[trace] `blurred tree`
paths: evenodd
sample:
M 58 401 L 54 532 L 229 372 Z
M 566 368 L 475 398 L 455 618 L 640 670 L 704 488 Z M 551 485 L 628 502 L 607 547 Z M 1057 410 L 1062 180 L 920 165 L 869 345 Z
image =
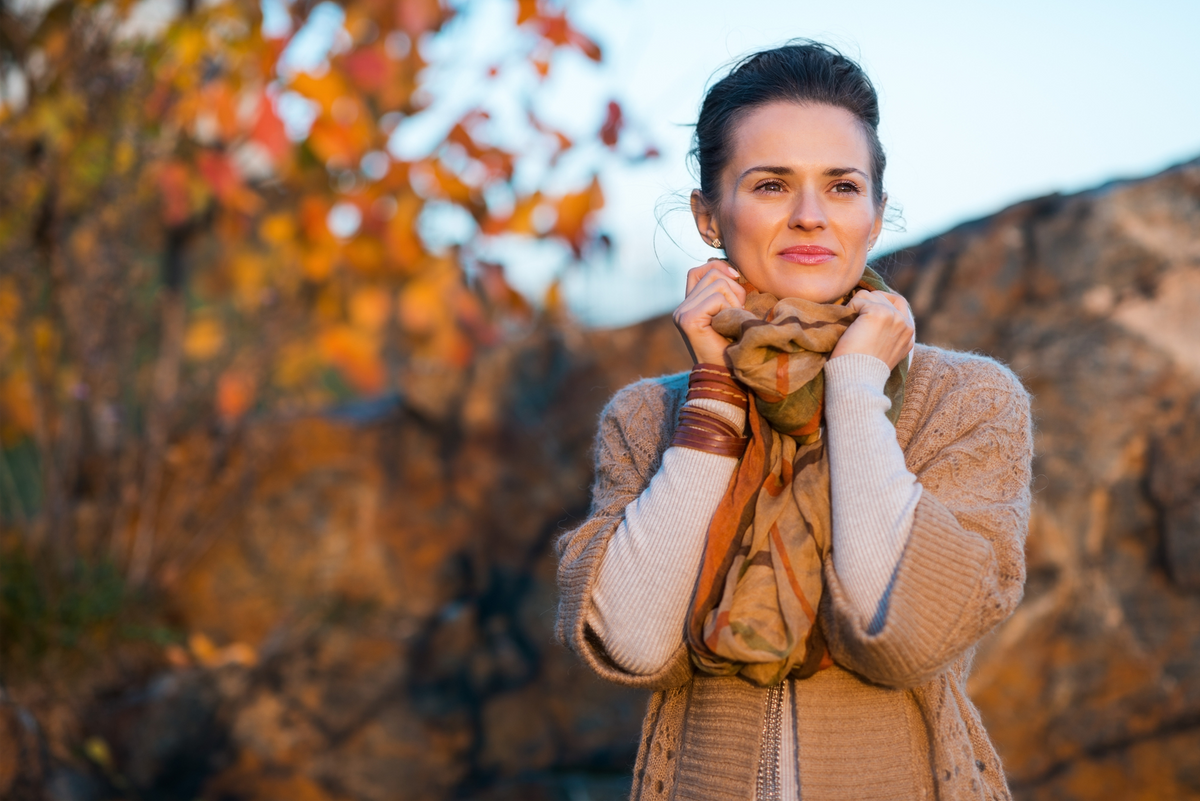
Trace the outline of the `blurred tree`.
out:
M 115 560 L 135 586 L 145 584 L 169 558 L 159 507 L 174 446 L 186 432 L 207 431 L 228 441 L 251 411 L 296 412 L 347 398 L 397 391 L 432 410 L 449 403 L 480 349 L 533 322 L 537 313 L 504 279 L 503 269 L 463 244 L 501 237 L 557 240 L 576 260 L 606 242 L 590 221 L 604 200 L 595 173 L 605 157 L 650 156 L 620 148 L 624 125 L 619 105 L 610 102 L 590 142 L 576 142 L 537 117 L 535 99 L 561 50 L 600 62 L 600 47 L 574 27 L 566 11 L 542 0 L 515 2 L 507 29 L 493 31 L 506 54 L 473 78 L 472 86 L 495 84 L 516 70 L 530 89 L 503 98 L 521 113 L 498 126 L 487 90 L 421 158 L 400 159 L 388 148 L 396 128 L 429 112 L 441 95 L 466 88 L 430 83 L 438 68 L 462 55 L 437 46 L 458 11 L 440 0 L 349 0 L 342 4 L 304 2 L 45 1 L 0 3 L 0 456 L 0 520 L 25 545 L 66 559 Z M 304 36 L 321 23 L 333 33 L 332 47 L 305 70 L 294 66 Z M 449 219 L 470 221 L 460 240 L 435 247 L 426 231 Z M 577 191 L 552 194 L 568 161 Z M 527 160 L 541 165 L 516 179 Z

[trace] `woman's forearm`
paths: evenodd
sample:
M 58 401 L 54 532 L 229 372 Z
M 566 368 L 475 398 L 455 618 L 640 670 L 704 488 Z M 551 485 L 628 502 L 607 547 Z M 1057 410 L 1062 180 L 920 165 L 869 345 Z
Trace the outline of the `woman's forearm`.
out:
M 649 674 L 659 669 L 681 644 L 687 611 L 702 558 L 709 525 L 737 465 L 737 459 L 674 446 L 665 451 L 661 467 L 641 496 L 626 508 L 624 517 L 605 553 L 593 591 L 589 623 L 603 641 L 610 657 L 622 668 L 636 674 Z M 745 413 L 732 405 L 707 399 L 689 402 L 723 415 L 738 428 L 744 427 Z
M 922 489 L 907 467 L 893 427 L 885 415 L 891 404 L 882 390 L 890 372 L 886 364 L 877 358 L 856 353 L 829 360 L 825 369 L 827 431 L 830 465 L 834 567 L 850 601 L 864 618 L 871 620 L 871 630 L 881 629 L 886 617 L 889 587 L 908 538 Z

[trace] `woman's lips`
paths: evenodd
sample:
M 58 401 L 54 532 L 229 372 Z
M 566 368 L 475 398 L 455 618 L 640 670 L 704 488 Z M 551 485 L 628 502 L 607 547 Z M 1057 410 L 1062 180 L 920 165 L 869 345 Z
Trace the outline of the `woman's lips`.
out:
M 798 264 L 811 265 L 821 264 L 834 259 L 836 255 L 831 249 L 813 245 L 792 246 L 778 253 L 785 260 Z

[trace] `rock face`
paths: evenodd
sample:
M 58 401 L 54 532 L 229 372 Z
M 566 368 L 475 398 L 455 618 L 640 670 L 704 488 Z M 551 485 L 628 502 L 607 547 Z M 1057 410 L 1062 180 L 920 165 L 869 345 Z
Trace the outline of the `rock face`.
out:
M 1033 395 L 1036 426 L 1035 503 L 1028 545 L 1029 578 L 1024 603 L 981 649 L 970 688 L 996 741 L 1017 797 L 1029 799 L 1200 798 L 1200 161 L 1142 181 L 1118 183 L 1071 197 L 1054 196 L 1026 202 L 892 256 L 887 266 L 896 285 L 912 302 L 923 342 L 987 353 L 1013 366 Z
M 194 542 L 178 544 L 179 561 L 167 574 L 167 616 L 190 642 L 123 673 L 110 666 L 68 710 L 32 687 L 11 687 L 0 699 L 0 795 L 27 791 L 34 796 L 257 799 L 621 798 L 626 792 L 646 696 L 600 682 L 554 641 L 554 537 L 587 513 L 591 440 L 598 411 L 613 391 L 639 376 L 682 370 L 690 361 L 665 317 L 615 332 L 543 328 L 488 355 L 454 403 L 432 402 L 433 395 L 345 410 L 321 419 L 261 424 L 232 452 L 216 454 L 203 440 L 179 446 L 171 492 L 204 492 L 211 523 Z M 1026 600 L 981 649 L 971 686 L 1021 799 L 1200 798 L 1200 168 L 1199 161 L 1149 179 L 1023 203 L 888 258 L 883 268 L 914 305 L 923 342 L 987 353 L 1013 366 L 1034 395 L 1038 454 Z M 15 763 L 9 745 L 40 758 Z M 223 465 L 219 482 L 204 479 L 216 461 Z

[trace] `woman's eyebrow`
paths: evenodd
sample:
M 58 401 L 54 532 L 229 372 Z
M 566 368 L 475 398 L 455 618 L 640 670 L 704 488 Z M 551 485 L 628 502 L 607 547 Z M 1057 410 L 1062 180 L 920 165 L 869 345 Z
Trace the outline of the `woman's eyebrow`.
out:
M 838 167 L 825 170 L 825 175 L 828 177 L 839 177 L 854 173 L 858 174 L 863 178 L 869 180 L 869 176 L 863 170 L 853 167 Z
M 790 176 L 796 174 L 792 168 L 781 166 L 760 165 L 747 168 L 738 178 L 739 183 L 749 175 L 753 173 L 760 172 L 781 176 Z M 839 177 L 855 173 L 866 179 L 870 178 L 863 170 L 853 167 L 830 167 L 823 172 L 826 177 Z
M 775 175 L 784 176 L 789 176 L 794 174 L 794 170 L 788 167 L 761 165 L 751 167 L 744 171 L 738 178 L 739 184 L 746 176 L 756 172 L 763 172 Z

